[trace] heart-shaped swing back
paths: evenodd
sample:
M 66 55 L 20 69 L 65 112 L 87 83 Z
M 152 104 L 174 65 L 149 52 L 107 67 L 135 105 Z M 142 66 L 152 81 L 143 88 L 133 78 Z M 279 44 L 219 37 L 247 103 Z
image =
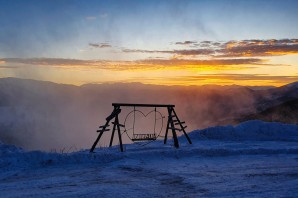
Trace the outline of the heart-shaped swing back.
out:
M 134 109 L 130 112 L 127 115 L 125 119 L 124 125 L 125 127 L 125 131 L 130 140 L 134 142 L 141 141 L 152 141 L 156 140 L 162 131 L 163 125 L 163 116 L 160 112 L 155 109 L 147 113 L 146 114 L 139 110 Z

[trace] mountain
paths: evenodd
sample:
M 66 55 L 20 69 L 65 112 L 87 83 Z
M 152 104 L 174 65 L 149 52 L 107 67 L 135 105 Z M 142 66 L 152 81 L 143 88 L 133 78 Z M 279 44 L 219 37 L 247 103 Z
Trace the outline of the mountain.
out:
M 241 118 L 237 120 L 237 122 L 241 122 L 249 120 L 259 120 L 275 122 L 281 122 L 285 123 L 298 124 L 298 99 L 294 99 L 275 106 L 269 108 L 265 110 L 255 114 L 244 116 Z
M 253 115 L 273 107 L 298 98 L 298 87 L 292 85 L 266 89 L 251 89 L 247 87 L 237 86 L 168 86 L 148 85 L 137 83 L 95 84 L 88 84 L 80 86 L 68 85 L 42 81 L 18 79 L 14 78 L 2 78 L 0 81 L 0 140 L 3 142 L 18 145 L 30 150 L 35 149 L 47 150 L 69 148 L 86 148 L 90 146 L 97 135 L 96 131 L 98 126 L 104 124 L 106 118 L 113 110 L 111 103 L 115 102 L 130 103 L 157 103 L 176 104 L 175 109 L 180 119 L 186 122 L 188 131 L 219 125 L 235 124 L 239 123 L 239 118 L 248 115 Z M 124 122 L 125 116 L 133 109 L 129 108 L 123 108 L 120 116 L 120 122 Z M 165 109 L 157 109 L 166 117 L 167 113 Z M 110 136 L 104 134 L 103 140 L 107 142 Z M 153 109 L 139 108 L 145 113 Z M 145 125 L 144 130 L 151 130 L 151 126 Z M 109 144 L 104 142 L 101 146 Z
M 296 83 L 292 83 L 288 85 L 286 85 L 279 87 L 271 89 L 265 90 L 260 90 L 256 91 L 256 102 L 258 112 L 262 111 L 266 109 L 283 103 L 288 101 L 293 100 L 298 98 L 298 86 L 294 86 L 297 84 L 298 84 L 296 81 Z

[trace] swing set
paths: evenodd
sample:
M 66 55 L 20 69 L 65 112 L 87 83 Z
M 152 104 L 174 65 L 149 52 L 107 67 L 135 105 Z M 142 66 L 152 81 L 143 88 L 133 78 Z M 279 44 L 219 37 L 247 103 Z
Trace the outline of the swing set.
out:
M 93 152 L 97 144 L 104 133 L 110 131 L 109 127 L 110 121 L 113 125 L 109 147 L 111 147 L 113 142 L 115 132 L 117 131 L 119 140 L 120 149 L 122 152 L 124 151 L 122 141 L 122 134 L 126 133 L 128 137 L 131 141 L 136 143 L 147 142 L 141 145 L 144 145 L 150 143 L 158 139 L 158 137 L 162 137 L 161 135 L 163 127 L 163 119 L 165 118 L 160 111 L 157 110 L 157 108 L 167 108 L 168 116 L 166 129 L 164 137 L 164 144 L 168 143 L 167 142 L 168 136 L 168 131 L 170 130 L 172 131 L 172 135 L 174 142 L 174 146 L 179 149 L 179 144 L 176 131 L 183 132 L 189 143 L 192 144 L 191 140 L 185 131 L 186 126 L 185 125 L 185 121 L 181 122 L 176 113 L 174 109 L 175 105 L 169 104 L 139 104 L 117 103 L 111 103 L 114 108 L 111 114 L 106 118 L 106 122 L 104 125 L 100 126 L 98 130 L 99 134 L 97 138 L 91 148 L 89 152 Z M 153 113 L 154 113 L 154 127 L 153 132 L 149 133 L 145 133 L 135 132 L 136 114 L 143 115 L 145 117 Z M 124 121 L 124 125 L 119 123 L 119 115 L 121 112 L 121 107 L 133 107 L 133 110 L 127 114 Z M 138 107 L 155 108 L 151 111 L 145 115 L 141 110 L 135 109 Z M 126 128 L 128 120 L 132 115 L 133 119 L 133 123 L 131 128 Z M 158 131 L 156 125 L 157 125 L 157 120 L 161 120 L 161 127 Z M 132 135 L 129 135 L 128 131 L 132 131 Z M 121 129 L 124 131 L 121 133 Z M 111 121 L 114 119 L 112 123 Z

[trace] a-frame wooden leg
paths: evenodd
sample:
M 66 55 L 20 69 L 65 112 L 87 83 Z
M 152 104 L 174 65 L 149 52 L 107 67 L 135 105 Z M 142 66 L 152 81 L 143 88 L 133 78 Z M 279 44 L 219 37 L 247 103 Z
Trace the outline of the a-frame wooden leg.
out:
M 174 109 L 173 108 L 173 112 L 177 120 L 177 121 L 179 124 L 183 132 L 189 143 L 189 144 L 193 144 L 192 143 L 189 137 L 185 131 L 185 128 L 181 123 Z
M 172 113 L 173 109 L 172 107 L 168 107 L 169 120 L 171 127 L 172 132 L 174 141 L 174 146 L 177 148 L 179 148 L 179 145 L 177 135 L 175 129 L 175 128 L 172 117 Z
M 113 142 L 114 135 L 116 127 L 116 118 L 115 118 L 113 127 L 110 141 L 109 147 L 111 147 Z
M 90 152 L 93 152 L 98 142 L 105 131 L 107 126 L 108 126 L 109 122 L 110 121 L 106 121 L 106 123 L 101 130 L 97 138 L 92 146 L 90 150 Z
M 100 133 L 98 136 L 91 149 L 90 152 L 93 152 L 95 148 L 103 133 L 103 131 L 101 132 Z
M 168 118 L 167 127 L 166 128 L 164 140 L 164 144 L 168 143 L 167 142 L 167 139 L 169 127 L 170 121 L 169 120 L 169 116 Z
M 115 123 L 117 126 L 118 135 L 120 146 L 121 152 L 123 152 L 124 151 L 122 141 L 121 133 L 119 123 L 118 114 L 115 119 L 114 125 Z

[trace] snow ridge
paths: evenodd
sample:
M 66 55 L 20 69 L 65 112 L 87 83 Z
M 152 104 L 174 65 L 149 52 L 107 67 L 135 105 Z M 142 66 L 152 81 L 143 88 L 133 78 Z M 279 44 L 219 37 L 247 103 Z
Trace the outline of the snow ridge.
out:
M 196 130 L 189 134 L 192 139 L 214 139 L 218 140 L 245 141 L 291 141 L 298 142 L 298 125 L 278 123 L 276 122 L 265 122 L 257 120 L 250 121 L 244 122 L 234 127 L 230 125 L 226 126 L 221 126 L 211 127 L 206 129 L 200 130 Z
M 294 125 L 278 123 L 268 123 L 256 120 L 242 123 L 236 126 L 224 126 L 212 127 L 202 130 L 193 131 L 189 135 L 194 144 L 189 145 L 184 136 L 179 137 L 180 149 L 174 149 L 170 139 L 169 144 L 164 145 L 162 141 L 157 141 L 144 147 L 134 144 L 124 145 L 127 151 L 123 153 L 119 152 L 118 146 L 107 148 L 96 149 L 95 153 L 91 154 L 86 150 L 70 153 L 50 153 L 38 151 L 27 152 L 13 145 L 7 145 L 0 142 L 0 168 L 3 170 L 11 170 L 16 168 L 37 167 L 45 167 L 54 165 L 87 164 L 94 163 L 98 164 L 114 162 L 126 158 L 142 158 L 145 156 L 149 159 L 156 159 L 190 157 L 198 156 L 203 157 L 233 156 L 240 155 L 260 155 L 283 154 L 298 154 L 298 148 L 297 144 L 298 138 L 298 126 Z

